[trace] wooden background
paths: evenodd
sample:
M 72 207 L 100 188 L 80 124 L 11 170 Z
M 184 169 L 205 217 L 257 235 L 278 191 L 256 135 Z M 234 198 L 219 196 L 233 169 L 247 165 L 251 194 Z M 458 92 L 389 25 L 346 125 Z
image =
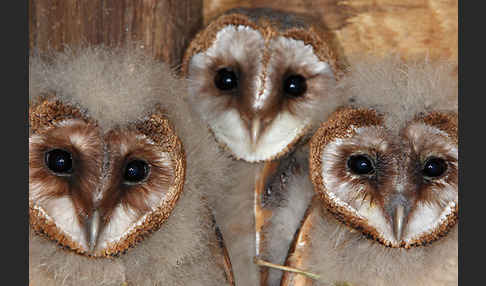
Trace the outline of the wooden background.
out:
M 47 49 L 62 50 L 65 44 L 73 45 L 102 43 L 111 46 L 119 45 L 134 40 L 139 41 L 145 50 L 156 58 L 175 65 L 179 64 L 186 46 L 203 24 L 202 12 L 203 8 L 202 0 L 46 0 L 29 0 L 29 43 L 31 50 L 38 49 L 42 51 Z
M 432 57 L 443 57 L 457 61 L 458 53 L 458 0 L 238 0 L 204 0 L 204 22 L 206 23 L 227 9 L 240 6 L 245 7 L 270 7 L 283 10 L 306 13 L 320 17 L 325 25 L 334 32 L 346 55 L 358 52 L 370 52 L 377 55 L 393 52 L 397 52 L 406 57 L 413 57 L 419 55 L 427 54 Z
M 29 8 L 30 48 L 43 51 L 47 49 L 62 50 L 65 45 L 94 44 L 119 45 L 131 40 L 138 40 L 148 53 L 175 66 L 179 65 L 185 48 L 197 31 L 214 18 L 226 10 L 235 7 L 270 7 L 290 11 L 308 13 L 321 18 L 325 26 L 334 32 L 342 47 L 346 56 L 358 52 L 366 52 L 381 55 L 391 52 L 397 52 L 407 58 L 427 54 L 433 58 L 441 57 L 457 61 L 458 51 L 458 0 L 29 0 Z

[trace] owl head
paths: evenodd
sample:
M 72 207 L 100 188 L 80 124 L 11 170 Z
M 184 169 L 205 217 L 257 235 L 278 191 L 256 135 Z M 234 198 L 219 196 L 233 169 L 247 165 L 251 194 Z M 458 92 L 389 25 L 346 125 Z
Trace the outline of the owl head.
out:
M 312 182 L 324 205 L 339 221 L 361 232 L 367 237 L 390 247 L 407 248 L 429 244 L 447 235 L 448 231 L 456 225 L 458 217 L 458 155 L 457 78 L 452 77 L 453 69 L 450 64 L 422 62 L 406 63 L 395 58 L 378 62 L 357 63 L 342 82 L 351 103 L 348 107 L 339 109 L 324 122 L 312 138 L 310 144 L 310 165 Z
M 218 155 L 219 149 L 208 143 L 212 138 L 207 129 L 191 116 L 191 111 L 181 96 L 187 91 L 184 81 L 175 79 L 167 66 L 144 56 L 143 51 L 133 48 L 108 50 L 102 47 L 93 47 L 80 50 L 70 50 L 57 54 L 45 61 L 36 57 L 30 58 L 29 91 L 29 178 L 30 262 L 31 282 L 44 286 L 48 279 L 61 280 L 68 279 L 75 285 L 92 285 L 106 279 L 118 284 L 128 282 L 138 285 L 150 285 L 173 281 L 182 281 L 197 269 L 201 280 L 207 279 L 218 284 L 225 279 L 220 267 L 217 244 L 211 216 L 203 198 L 208 190 L 222 188 L 224 171 L 228 160 Z M 183 265 L 199 261 L 201 266 L 187 269 Z M 182 269 L 185 274 L 175 273 L 175 269 Z
M 227 148 L 234 157 L 250 162 L 266 161 L 277 158 L 287 153 L 312 127 L 315 120 L 334 109 L 340 102 L 341 98 L 335 88 L 336 82 L 342 73 L 342 65 L 337 56 L 337 48 L 332 35 L 321 27 L 320 23 L 309 17 L 267 9 L 245 9 L 241 8 L 229 11 L 212 22 L 193 39 L 185 53 L 182 65 L 182 74 L 189 80 L 189 100 L 194 108 L 208 125 L 218 142 Z

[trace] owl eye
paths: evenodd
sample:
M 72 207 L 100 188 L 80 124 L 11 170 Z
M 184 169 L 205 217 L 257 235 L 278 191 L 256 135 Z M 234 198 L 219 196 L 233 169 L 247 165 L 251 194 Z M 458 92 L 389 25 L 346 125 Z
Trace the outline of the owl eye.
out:
M 306 91 L 307 87 L 306 80 L 303 76 L 297 74 L 295 75 L 291 75 L 287 77 L 284 81 L 283 86 L 284 93 L 292 97 L 298 97 L 303 95 Z
M 58 175 L 66 175 L 71 174 L 73 170 L 72 167 L 73 164 L 72 159 L 72 155 L 70 152 L 60 149 L 54 149 L 45 153 L 45 162 L 48 168 L 53 172 Z
M 222 68 L 218 70 L 214 79 L 215 84 L 217 88 L 223 91 L 227 91 L 235 89 L 238 87 L 238 78 L 236 74 L 232 69 L 228 68 Z
M 423 167 L 423 168 L 422 172 L 423 176 L 430 178 L 435 178 L 439 177 L 443 175 L 447 169 L 447 163 L 443 159 L 435 157 L 430 157 L 432 158 L 427 159 Z
M 353 155 L 348 158 L 347 165 L 350 170 L 355 174 L 359 175 L 372 174 L 375 170 L 373 165 L 372 160 L 365 155 Z
M 133 159 L 135 160 L 130 161 L 126 164 L 123 177 L 124 177 L 125 182 L 130 183 L 138 183 L 146 179 L 147 178 L 150 171 L 150 168 L 147 162 L 137 159 Z

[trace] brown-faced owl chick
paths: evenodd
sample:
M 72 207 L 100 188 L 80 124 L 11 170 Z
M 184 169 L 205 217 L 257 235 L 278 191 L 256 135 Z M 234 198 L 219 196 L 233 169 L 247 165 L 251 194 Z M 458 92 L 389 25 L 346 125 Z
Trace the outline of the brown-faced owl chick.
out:
M 209 142 L 213 139 L 205 126 L 192 118 L 189 106 L 182 100 L 187 89 L 184 82 L 173 77 L 170 70 L 166 65 L 143 56 L 143 51 L 132 48 L 111 50 L 101 47 L 92 47 L 48 56 L 46 61 L 37 56 L 31 57 L 29 75 L 29 208 L 30 222 L 29 245 L 29 285 L 228 285 L 232 279 L 230 265 L 215 231 L 210 211 L 204 199 L 205 192 L 214 188 L 224 188 L 226 168 L 231 161 L 218 155 L 219 149 Z
M 285 273 L 282 285 L 336 285 L 344 282 L 350 285 L 458 285 L 458 235 L 457 231 L 458 209 L 458 130 L 457 104 L 458 88 L 454 65 L 438 62 L 403 62 L 393 57 L 382 61 L 357 61 L 347 76 L 342 80 L 343 86 L 353 104 L 338 110 L 325 121 L 310 140 L 310 175 L 316 194 L 296 237 L 287 261 L 287 265 L 319 274 L 321 280 L 315 281 L 298 274 Z

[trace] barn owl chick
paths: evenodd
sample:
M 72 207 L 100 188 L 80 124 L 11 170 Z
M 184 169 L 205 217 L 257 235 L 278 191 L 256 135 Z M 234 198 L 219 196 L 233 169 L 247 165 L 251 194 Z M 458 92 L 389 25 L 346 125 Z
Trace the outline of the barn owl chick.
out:
M 187 105 L 182 99 L 186 89 L 184 82 L 174 78 L 166 65 L 144 57 L 143 52 L 133 48 L 114 50 L 98 47 L 60 53 L 45 62 L 38 57 L 30 58 L 29 85 L 30 102 L 29 113 L 29 212 L 30 216 L 29 261 L 29 285 L 227 285 L 231 272 L 222 247 L 214 231 L 211 215 L 203 197 L 206 190 L 222 188 L 224 184 L 223 173 L 230 160 L 218 155 L 218 148 L 209 143 L 212 137 L 204 126 L 193 119 Z
M 218 142 L 227 148 L 234 157 L 250 162 L 266 161 L 278 158 L 287 153 L 312 127 L 315 120 L 332 111 L 341 99 L 335 89 L 336 80 L 341 76 L 342 64 L 337 58 L 337 47 L 331 35 L 319 26 L 319 23 L 310 18 L 269 9 L 245 9 L 241 8 L 229 11 L 212 22 L 195 37 L 186 51 L 182 65 L 182 74 L 189 79 L 189 99 L 193 107 L 208 125 Z
M 446 63 L 435 63 L 423 62 L 405 63 L 395 59 L 389 59 L 382 62 L 357 62 L 350 73 L 342 82 L 352 102 L 350 106 L 337 111 L 319 128 L 310 141 L 310 176 L 317 195 L 307 213 L 290 253 L 287 264 L 294 267 L 317 273 L 321 276 L 321 281 L 313 283 L 303 276 L 286 273 L 281 285 L 332 285 L 339 282 L 346 282 L 352 285 L 457 285 L 457 270 L 458 170 L 457 79 L 453 66 Z

